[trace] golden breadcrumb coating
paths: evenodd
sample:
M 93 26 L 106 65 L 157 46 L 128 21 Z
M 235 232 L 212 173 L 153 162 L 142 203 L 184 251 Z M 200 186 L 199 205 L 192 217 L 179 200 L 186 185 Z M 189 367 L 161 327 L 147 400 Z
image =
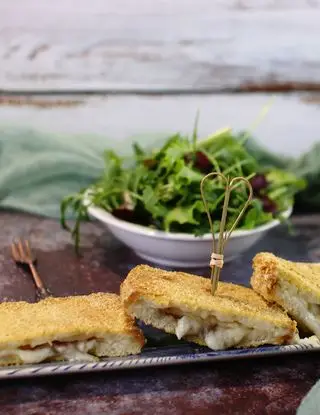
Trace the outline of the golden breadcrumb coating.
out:
M 66 342 L 94 338 L 103 338 L 111 334 L 123 334 L 131 337 L 133 342 L 138 343 L 143 346 L 144 338 L 141 332 L 134 324 L 134 320 L 125 311 L 118 295 L 107 293 L 96 293 L 91 295 L 54 298 L 48 298 L 37 303 L 17 302 L 5 302 L 0 304 L 0 350 L 11 349 L 21 346 L 29 345 L 33 347 L 47 343 L 51 344 L 54 341 Z
M 251 284 L 254 290 L 262 295 L 269 300 L 274 301 L 274 297 L 277 286 L 277 282 L 281 279 L 285 280 L 294 286 L 300 291 L 312 302 L 320 302 L 320 263 L 311 263 L 293 262 L 277 257 L 273 254 L 268 252 L 263 252 L 256 255 L 253 260 L 253 274 L 251 280 Z
M 251 278 L 251 284 L 254 290 L 261 295 L 267 300 L 281 305 L 293 319 L 297 321 L 299 328 L 306 333 L 315 333 L 320 339 L 320 264 L 314 263 L 309 263 L 293 262 L 277 257 L 271 253 L 263 252 L 256 255 L 253 261 L 253 274 Z
M 293 336 L 297 325 L 277 305 L 271 306 L 259 295 L 249 288 L 229 283 L 219 282 L 215 295 L 211 295 L 211 284 L 209 279 L 181 272 L 170 272 L 144 265 L 140 265 L 131 270 L 121 287 L 121 297 L 127 310 L 131 304 L 135 303 L 142 299 L 150 302 L 162 309 L 182 309 L 194 314 L 198 314 L 202 311 L 237 321 L 244 319 L 268 323 L 288 329 L 288 336 Z

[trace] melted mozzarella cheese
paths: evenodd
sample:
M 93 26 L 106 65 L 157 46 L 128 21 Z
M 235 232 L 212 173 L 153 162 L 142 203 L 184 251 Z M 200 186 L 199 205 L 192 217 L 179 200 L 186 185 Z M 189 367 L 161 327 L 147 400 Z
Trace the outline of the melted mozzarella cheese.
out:
M 28 350 L 24 350 L 18 349 L 16 353 L 23 363 L 29 364 L 38 363 L 39 363 L 51 357 L 55 354 L 51 347 L 42 347 L 31 350 L 33 349 Z
M 210 330 L 205 328 L 205 323 L 198 320 L 189 316 L 183 316 L 177 321 L 176 330 L 175 330 L 177 338 L 180 339 L 185 336 L 190 335 L 197 335 L 204 338 L 204 340 L 208 347 L 214 350 L 220 350 L 232 347 L 240 343 L 240 342 L 245 336 L 248 333 L 249 329 L 243 326 L 236 323 L 230 327 L 220 326 L 216 326 Z
M 90 350 L 95 346 L 95 340 L 88 342 L 79 342 L 75 343 L 63 344 L 54 347 L 57 352 L 58 352 L 58 356 L 63 358 L 63 359 L 71 362 L 76 361 L 95 361 L 96 357 L 87 353 Z
M 319 312 L 320 308 L 318 304 L 311 303 L 306 300 L 302 295 L 298 295 L 295 288 L 289 283 L 285 281 L 281 281 L 281 285 L 280 283 L 277 290 L 277 295 L 282 305 L 294 319 L 303 324 L 310 330 L 320 339 L 320 314 Z
M 53 357 L 57 359 L 61 359 L 69 361 L 96 361 L 96 357 L 87 353 L 94 348 L 96 344 L 96 340 L 93 339 L 88 341 L 81 341 L 69 343 L 62 343 L 58 345 L 36 347 L 32 349 L 20 349 L 20 348 L 9 350 L 4 350 L 0 351 L 0 364 L 2 359 L 5 360 L 11 356 L 19 359 L 22 363 L 29 364 L 33 364 L 42 362 Z
M 31 364 L 38 363 L 43 361 L 54 355 L 54 352 L 49 345 L 48 347 L 41 347 L 33 349 L 23 350 L 22 349 L 4 350 L 0 351 L 0 361 L 1 363 L 1 358 L 5 359 L 11 356 L 18 358 L 22 363 Z
M 195 319 L 187 316 L 183 316 L 178 320 L 177 325 L 175 330 L 177 338 L 180 339 L 184 336 L 187 335 L 192 335 L 197 334 L 200 332 L 201 328 L 201 323 Z
M 214 350 L 221 350 L 229 348 L 236 345 L 240 343 L 240 342 L 249 331 L 246 327 L 239 325 L 234 326 L 236 327 L 227 328 L 221 327 L 217 327 L 213 330 L 209 330 L 205 335 L 205 341 L 208 347 Z

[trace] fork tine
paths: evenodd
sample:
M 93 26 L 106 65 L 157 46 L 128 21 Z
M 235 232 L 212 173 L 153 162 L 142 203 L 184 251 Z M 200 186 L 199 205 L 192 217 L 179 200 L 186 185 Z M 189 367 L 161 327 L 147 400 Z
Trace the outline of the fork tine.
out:
M 17 243 L 20 256 L 22 261 L 25 261 L 26 259 L 25 252 L 23 246 L 22 240 L 20 239 L 19 238 Z
M 25 244 L 27 252 L 27 256 L 28 255 L 30 260 L 32 261 L 33 259 L 33 254 L 30 244 L 29 240 L 25 240 Z
M 18 262 L 20 258 L 19 259 L 19 255 L 18 253 L 16 244 L 13 242 L 11 245 L 11 250 L 13 259 Z
M 38 273 L 34 264 L 36 258 L 33 254 L 32 248 L 30 243 L 28 239 L 23 239 L 19 238 L 14 242 L 12 242 L 11 247 L 12 256 L 17 264 L 26 264 L 28 265 L 32 275 L 34 283 L 37 289 L 37 299 L 45 298 L 51 295 L 44 285 L 39 274 Z

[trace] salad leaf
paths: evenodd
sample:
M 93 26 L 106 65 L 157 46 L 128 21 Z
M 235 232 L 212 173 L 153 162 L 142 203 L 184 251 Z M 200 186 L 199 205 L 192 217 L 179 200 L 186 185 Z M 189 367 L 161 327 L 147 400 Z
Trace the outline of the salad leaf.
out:
M 171 210 L 166 216 L 164 220 L 164 230 L 169 231 L 170 231 L 170 227 L 172 223 L 176 222 L 181 225 L 186 224 L 192 224 L 196 225 L 199 223 L 194 217 L 194 213 L 195 205 L 194 205 L 190 207 L 176 207 Z
M 265 212 L 263 209 L 263 204 L 258 199 L 254 199 L 251 204 L 250 208 L 245 216 L 244 221 L 244 226 L 242 226 L 246 229 L 253 229 L 258 225 L 262 225 L 260 224 L 266 223 L 273 219 L 273 215 L 269 212 Z
M 296 159 L 275 154 L 265 149 L 260 145 L 251 137 L 242 142 L 248 152 L 250 152 L 259 163 L 261 171 L 280 169 L 283 173 L 284 169 L 288 173 L 292 173 L 296 177 L 302 179 L 298 185 L 298 191 L 295 196 L 295 211 L 300 212 L 305 212 L 309 213 L 314 212 L 319 212 L 320 206 L 320 142 L 315 143 L 310 150 Z M 241 140 L 243 135 L 241 133 L 238 138 Z M 304 186 L 301 184 L 303 179 Z M 292 203 L 292 196 L 290 203 Z
M 296 200 L 297 204 L 297 209 L 304 212 L 319 212 L 320 208 L 320 141 L 312 147 L 310 151 L 303 155 L 291 165 L 291 170 L 306 180 L 308 184 L 306 188 L 298 193 Z
M 197 124 L 194 131 L 190 138 L 177 134 L 171 136 L 159 149 L 147 150 L 134 143 L 131 159 L 123 159 L 110 150 L 104 153 L 105 167 L 102 177 L 89 188 L 91 203 L 112 213 L 119 218 L 168 232 L 181 232 L 199 235 L 210 232 L 209 225 L 200 192 L 200 182 L 206 174 L 213 171 L 220 172 L 231 178 L 241 176 L 251 181 L 254 192 L 254 200 L 238 225 L 240 229 L 251 229 L 268 222 L 276 217 L 281 218 L 282 213 L 293 203 L 293 196 L 304 187 L 305 181 L 292 173 L 279 168 L 268 168 L 260 165 L 258 160 L 251 154 L 238 136 L 233 135 L 230 129 L 221 130 L 203 140 L 197 138 Z M 219 177 L 205 183 L 204 190 L 214 226 L 216 232 L 219 228 L 225 193 L 224 187 Z M 61 222 L 66 228 L 65 217 L 66 209 L 72 209 L 77 215 L 76 225 L 71 231 L 77 245 L 79 241 L 80 221 L 87 219 L 86 208 L 83 203 L 85 191 L 64 199 L 61 204 Z M 228 208 L 227 229 L 230 228 L 247 198 L 247 188 L 242 184 L 232 191 Z

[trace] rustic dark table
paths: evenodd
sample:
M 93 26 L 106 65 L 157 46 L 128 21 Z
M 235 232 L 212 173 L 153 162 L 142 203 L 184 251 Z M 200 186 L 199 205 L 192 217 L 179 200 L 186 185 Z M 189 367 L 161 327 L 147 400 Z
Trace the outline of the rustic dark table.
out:
M 131 370 L 119 372 L 77 375 L 4 381 L 0 382 L 0 414 L 12 415 L 67 414 L 231 414 L 294 414 L 302 398 L 320 376 L 320 362 L 318 353 L 277 358 L 260 358 L 229 363 L 206 363 L 155 369 Z M 0 212 L 0 297 L 1 301 L 20 300 L 35 301 L 35 294 L 31 278 L 15 266 L 10 257 L 10 242 L 17 236 L 29 236 L 37 253 L 39 271 L 48 287 L 54 295 L 82 294 L 97 291 L 109 291 L 118 292 L 119 285 L 128 271 L 141 261 L 134 254 L 117 242 L 97 224 L 86 224 L 83 228 L 82 257 L 78 258 L 74 253 L 68 234 L 60 228 L 58 222 L 25 214 Z M 295 235 L 289 237 L 285 228 L 281 227 L 269 232 L 266 238 L 243 257 L 224 268 L 222 279 L 247 284 L 251 271 L 250 260 L 255 253 L 262 250 L 270 250 L 289 259 L 298 260 L 320 261 L 320 216 L 295 217 Z M 208 276 L 208 269 L 199 269 L 194 272 Z

